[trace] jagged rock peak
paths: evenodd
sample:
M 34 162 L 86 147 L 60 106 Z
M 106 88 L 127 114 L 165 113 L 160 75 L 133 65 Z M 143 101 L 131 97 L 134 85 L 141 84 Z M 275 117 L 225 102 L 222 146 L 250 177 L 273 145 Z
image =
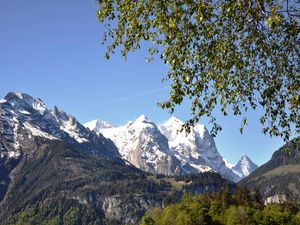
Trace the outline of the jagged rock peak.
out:
M 251 161 L 249 157 L 247 155 L 243 155 L 240 160 L 243 161 Z
M 247 176 L 251 173 L 256 169 L 259 167 L 253 162 L 251 160 L 248 156 L 244 155 L 241 158 L 233 168 L 232 168 L 235 173 L 240 175 L 242 178 Z
M 35 98 L 27 94 L 19 92 L 9 92 L 4 98 L 2 101 L 2 103 L 8 102 L 12 106 L 15 108 L 27 109 L 31 109 L 39 111 L 41 113 L 42 113 L 46 110 L 46 106 L 41 99 L 37 98 Z
M 84 151 L 88 152 L 93 155 L 99 155 L 119 158 L 119 154 L 115 146 L 108 140 L 103 137 L 99 136 L 93 132 L 91 132 L 77 121 L 76 118 L 59 109 L 55 106 L 53 110 L 47 108 L 43 101 L 38 98 L 33 97 L 27 94 L 18 92 L 9 92 L 0 102 L 0 133 L 5 133 L 13 148 L 18 149 L 24 148 L 23 139 L 19 133 L 26 134 L 31 141 L 36 137 L 47 139 L 59 139 L 70 144 L 75 146 L 84 145 Z
M 257 166 L 247 155 L 243 155 L 240 160 L 239 160 L 237 164 L 244 165 L 252 165 L 252 164 L 256 166 L 257 168 Z

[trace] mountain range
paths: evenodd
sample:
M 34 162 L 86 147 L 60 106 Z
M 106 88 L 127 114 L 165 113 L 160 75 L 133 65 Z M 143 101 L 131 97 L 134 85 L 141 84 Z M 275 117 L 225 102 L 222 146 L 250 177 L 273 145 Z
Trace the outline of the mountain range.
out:
M 223 189 L 226 185 L 235 186 L 214 172 L 206 172 L 198 174 L 191 174 L 186 178 L 158 175 L 144 172 L 136 167 L 122 156 L 114 143 L 102 135 L 88 129 L 79 123 L 76 118 L 55 107 L 50 109 L 39 99 L 23 93 L 9 92 L 0 102 L 0 218 L 1 224 L 119 224 L 136 224 L 147 209 L 151 207 L 161 207 L 171 202 L 176 202 L 184 192 L 205 193 Z M 161 163 L 166 165 L 158 165 L 162 172 L 167 171 L 183 170 L 181 163 L 175 156 L 169 157 L 168 141 L 165 136 L 153 130 L 153 137 L 161 140 L 158 147 L 166 152 Z M 131 127 L 137 129 L 151 131 L 153 124 L 149 123 L 142 127 Z M 151 149 L 151 142 L 143 143 Z M 143 145 L 139 140 L 136 144 Z M 103 126 L 110 126 L 108 123 Z
M 89 129 L 112 140 L 117 147 L 121 156 L 127 161 L 138 168 L 146 172 L 163 174 L 168 175 L 174 175 L 195 174 L 210 171 L 214 171 L 220 174 L 228 180 L 236 182 L 247 176 L 258 167 L 247 156 L 243 156 L 236 165 L 232 165 L 221 156 L 217 149 L 213 138 L 209 133 L 205 126 L 201 124 L 196 124 L 193 128 L 190 133 L 180 132 L 183 122 L 173 116 L 166 122 L 158 125 L 148 119 L 144 114 L 133 121 L 129 121 L 126 125 L 115 127 L 112 123 L 99 120 L 95 120 L 84 124 Z
M 221 157 L 213 139 L 203 124 L 196 124 L 190 133 L 179 132 L 183 122 L 173 116 L 164 124 L 156 124 L 143 115 L 122 126 L 115 126 L 111 123 L 97 120 L 82 125 L 75 118 L 57 107 L 50 109 L 39 99 L 23 93 L 9 92 L 0 102 L 0 220 L 3 225 L 18 224 L 136 224 L 148 208 L 162 207 L 169 203 L 178 201 L 186 191 L 194 194 L 214 192 L 229 187 L 235 191 L 236 185 L 246 187 L 252 191 L 258 190 L 266 203 L 279 202 L 291 199 L 300 202 L 299 178 L 300 150 L 299 138 L 291 141 L 274 153 L 270 161 L 258 168 L 247 156 L 242 156 L 235 166 Z

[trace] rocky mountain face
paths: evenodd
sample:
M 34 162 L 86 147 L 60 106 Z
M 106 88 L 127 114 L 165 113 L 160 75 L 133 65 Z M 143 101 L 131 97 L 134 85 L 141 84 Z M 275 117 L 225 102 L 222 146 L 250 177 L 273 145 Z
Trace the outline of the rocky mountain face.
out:
M 143 115 L 133 121 L 129 121 L 126 125 L 118 127 L 95 125 L 96 124 L 111 124 L 98 120 L 85 124 L 85 126 L 101 135 L 102 134 L 113 141 L 118 148 L 120 153 L 123 158 L 138 168 L 150 173 L 160 173 L 170 175 L 195 174 L 210 171 L 214 171 L 219 173 L 228 180 L 236 182 L 248 175 L 257 167 L 248 157 L 244 157 L 239 161 L 237 165 L 231 165 L 225 161 L 219 153 L 212 137 L 203 124 L 197 124 L 190 133 L 179 132 L 183 122 L 173 116 L 165 124 L 157 125 Z
M 38 136 L 53 140 L 64 140 L 76 147 L 83 147 L 89 154 L 110 157 L 120 158 L 118 151 L 113 143 L 102 136 L 90 131 L 82 125 L 72 116 L 67 114 L 56 107 L 52 110 L 47 108 L 43 102 L 40 99 L 34 98 L 26 94 L 10 92 L 5 98 L 1 100 L 0 117 L 1 122 L 0 129 L 2 135 L 2 139 L 9 148 L 1 150 L 1 157 L 17 158 L 23 153 L 22 148 L 27 147 L 26 143 L 23 143 L 22 133 L 27 132 L 30 138 Z
M 56 107 L 49 110 L 41 100 L 22 93 L 9 93 L 4 99 L 0 100 L 0 218 L 1 224 L 137 224 L 140 218 L 149 207 L 160 207 L 169 202 L 176 201 L 184 191 L 210 192 L 224 187 L 228 182 L 215 173 L 208 173 L 196 175 L 187 182 L 169 177 L 158 177 L 145 173 L 123 160 L 113 142 L 81 125 L 75 118 Z M 152 139 L 159 139 L 160 144 L 153 147 L 161 149 L 161 166 L 152 165 L 153 171 L 160 171 L 164 172 L 182 170 L 180 162 L 176 157 L 168 158 L 168 141 L 162 134 L 155 134 L 157 127 L 150 123 L 142 128 L 153 134 Z M 144 141 L 147 137 L 143 135 L 134 143 L 138 146 L 147 147 L 151 152 L 153 145 Z M 130 132 L 134 133 L 137 128 L 133 123 Z M 146 153 L 143 157 L 148 157 Z M 171 161 L 170 165 L 166 161 Z M 197 184 L 197 188 L 192 187 Z
M 196 173 L 196 170 L 189 165 L 183 166 L 179 160 L 174 155 L 169 147 L 167 138 L 160 132 L 158 127 L 146 117 L 142 115 L 134 121 L 129 122 L 125 126 L 100 129 L 100 134 L 102 133 L 105 137 L 110 138 L 116 145 L 118 147 L 119 151 L 123 158 L 138 168 L 146 172 L 169 175 L 179 175 L 191 173 Z
M 265 203 L 279 202 L 287 200 L 297 200 L 300 204 L 300 138 L 296 138 L 282 147 L 274 153 L 272 157 L 268 162 L 261 166 L 257 169 L 251 174 L 247 177 L 239 182 L 239 185 L 244 186 L 250 189 L 258 189 L 265 200 Z
M 40 99 L 34 98 L 26 94 L 10 92 L 0 102 L 0 171 L 1 175 L 0 179 L 0 200 L 3 199 L 5 193 L 9 186 L 11 173 L 24 158 L 32 158 L 36 153 L 40 145 L 39 138 L 43 138 L 49 140 L 62 140 L 74 147 L 80 148 L 88 154 L 112 158 L 119 162 L 123 162 L 119 154 L 117 149 L 113 143 L 102 136 L 90 131 L 83 126 L 73 117 L 60 110 L 56 107 L 52 110 L 48 109 Z

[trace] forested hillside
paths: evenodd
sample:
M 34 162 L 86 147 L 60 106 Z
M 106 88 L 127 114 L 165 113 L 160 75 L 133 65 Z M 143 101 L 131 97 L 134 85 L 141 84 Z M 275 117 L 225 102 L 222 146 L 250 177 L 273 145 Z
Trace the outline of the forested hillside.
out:
M 239 185 L 246 187 L 251 190 L 255 188 L 259 190 L 265 200 L 269 202 L 276 202 L 281 201 L 286 199 L 290 199 L 297 200 L 300 204 L 300 138 L 296 138 L 279 149 L 280 150 L 275 151 L 271 159 L 266 163 L 257 169 L 251 174 L 240 182 Z
M 179 203 L 169 205 L 164 208 L 151 208 L 142 219 L 141 225 L 236 225 L 240 224 L 247 225 L 300 225 L 300 208 L 295 202 L 287 202 L 283 204 L 270 204 L 265 206 L 258 192 L 256 191 L 251 193 L 245 189 L 238 188 L 235 194 L 230 194 L 229 189 L 225 189 L 225 191 L 212 194 L 202 195 L 197 195 L 193 196 L 189 194 L 185 194 Z

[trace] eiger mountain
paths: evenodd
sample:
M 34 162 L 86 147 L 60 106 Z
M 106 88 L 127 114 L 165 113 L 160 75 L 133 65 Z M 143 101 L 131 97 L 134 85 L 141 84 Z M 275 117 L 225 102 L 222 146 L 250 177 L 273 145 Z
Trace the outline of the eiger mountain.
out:
M 295 200 L 300 204 L 300 138 L 295 138 L 295 139 L 283 146 L 273 154 L 271 159 L 266 163 L 258 168 L 251 174 L 240 182 L 239 185 L 244 186 L 251 190 L 258 189 L 263 197 L 266 203 L 278 202 L 282 202 L 288 200 Z
M 157 125 L 146 117 L 142 115 L 135 120 L 128 122 L 126 125 L 117 127 L 108 122 L 104 122 L 99 120 L 95 120 L 85 124 L 85 126 L 101 135 L 101 134 L 110 139 L 114 142 L 123 158 L 138 168 L 147 172 L 154 173 L 159 173 L 169 175 L 197 174 L 207 171 L 214 171 L 220 174 L 228 180 L 236 182 L 248 175 L 258 167 L 248 157 L 244 156 L 236 165 L 232 165 L 226 162 L 219 153 L 212 137 L 203 124 L 196 124 L 190 133 L 178 132 L 183 124 L 182 121 L 172 116 L 165 124 Z
M 197 193 L 205 193 L 222 189 L 228 182 L 216 173 L 208 172 L 191 176 L 186 180 L 181 180 L 170 177 L 157 176 L 143 172 L 124 160 L 113 142 L 101 135 L 84 127 L 72 116 L 57 108 L 48 109 L 42 101 L 27 94 L 10 92 L 0 101 L 0 225 L 24 224 L 137 224 L 144 212 L 151 207 L 161 207 L 169 202 L 173 202 L 179 199 L 183 192 L 189 191 Z M 175 156 L 169 155 L 168 139 L 159 132 L 154 124 L 149 122 L 145 123 L 142 117 L 140 121 L 132 122 L 131 132 L 141 131 L 143 139 L 148 140 L 148 133 L 152 133 L 151 137 L 160 143 L 136 141 L 137 147 L 142 149 L 146 147 L 149 151 L 145 155 L 137 156 L 137 160 L 143 157 L 148 157 L 162 164 L 153 165 L 153 171 L 175 171 L 181 174 L 194 169 L 190 166 L 183 167 L 181 161 Z M 162 152 L 158 155 L 160 161 L 155 159 L 155 155 L 146 155 L 157 149 Z M 106 127 L 111 125 L 105 123 L 101 125 Z M 148 131 L 144 134 L 142 130 Z

